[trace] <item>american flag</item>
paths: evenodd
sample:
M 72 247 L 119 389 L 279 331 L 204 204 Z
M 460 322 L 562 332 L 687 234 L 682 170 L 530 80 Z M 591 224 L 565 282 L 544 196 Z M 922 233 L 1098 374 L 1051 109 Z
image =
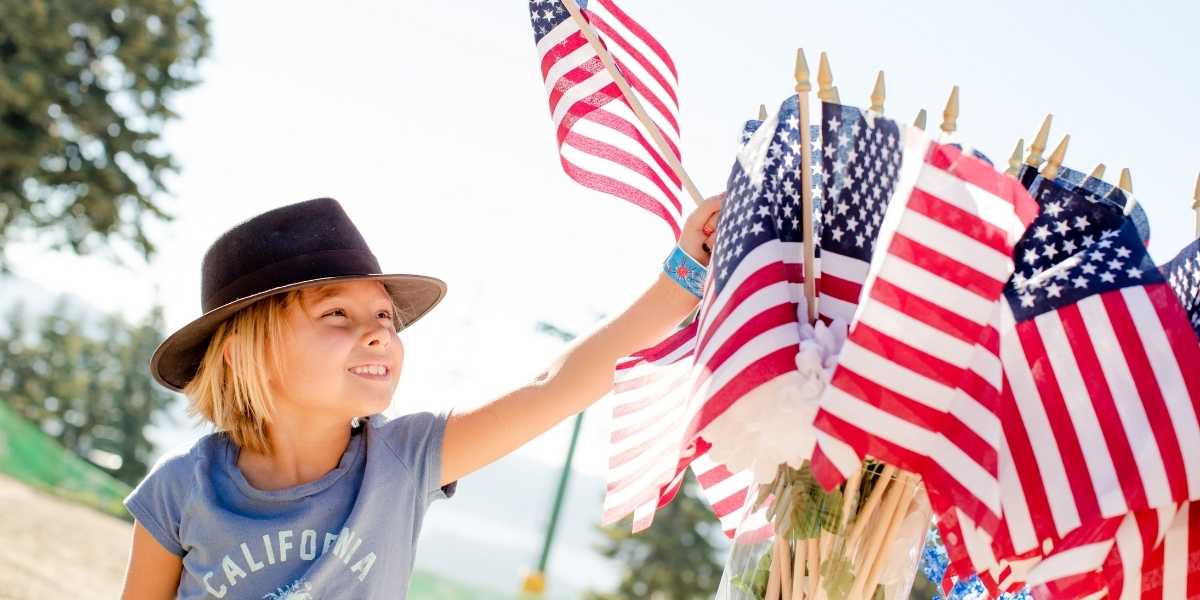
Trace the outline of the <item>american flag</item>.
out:
M 568 176 L 585 187 L 622 198 L 664 219 L 677 239 L 683 219 L 681 182 L 642 124 L 561 0 L 531 0 L 529 6 L 535 41 L 557 141 L 561 165 Z M 638 101 L 661 132 L 676 160 L 680 157 L 676 66 L 660 42 L 611 0 L 578 1 L 580 9 L 624 76 Z
M 987 463 L 986 443 L 972 428 L 978 422 L 961 412 L 983 414 L 988 410 L 973 397 L 996 377 L 992 335 L 1001 292 L 1012 271 L 1011 249 L 1037 211 L 1035 203 L 1017 181 L 1004 176 L 985 162 L 952 146 L 932 142 L 917 128 L 905 132 L 904 163 L 876 245 L 887 253 L 874 259 L 853 325 L 815 420 L 816 429 L 823 434 L 813 460 L 813 474 L 829 489 L 859 467 L 859 459 L 867 454 L 923 476 L 931 487 L 936 483 L 948 490 L 994 489 L 995 467 Z M 962 427 L 948 427 L 951 418 L 963 420 Z M 994 501 L 987 506 L 998 514 Z
M 1200 239 L 1189 244 L 1174 258 L 1166 264 L 1159 267 L 1163 274 L 1188 314 L 1189 321 L 1196 332 L 1200 335 Z
M 1133 223 L 1119 212 L 1051 184 L 1041 189 L 1042 214 L 1015 250 L 1019 268 L 1006 288 L 1001 331 L 1001 359 L 1006 377 L 1000 412 L 1012 466 L 1001 480 L 1007 537 L 1017 552 L 1058 540 L 1073 530 L 1134 511 L 1157 508 L 1200 497 L 1200 420 L 1197 416 L 1200 382 L 1193 374 L 1200 370 L 1200 346 L 1176 297 L 1148 255 Z
M 697 362 L 696 348 L 708 306 L 703 301 L 698 319 L 660 343 L 618 362 L 612 398 L 613 420 L 610 441 L 610 465 L 603 521 L 609 524 L 633 512 L 633 529 L 638 532 L 651 524 L 655 510 L 672 499 L 682 483 L 684 469 L 691 466 L 726 535 L 757 536 L 768 526 L 761 514 L 744 514 L 752 480 L 748 472 L 734 472 L 709 457 L 707 441 L 684 426 L 694 426 L 705 407 L 693 390 L 696 379 L 711 380 L 711 363 Z M 741 158 L 734 167 L 718 230 L 718 238 L 705 296 L 712 299 L 730 278 L 746 279 L 747 269 L 762 268 L 757 278 L 744 286 L 735 301 L 743 301 L 746 291 L 761 290 L 745 308 L 756 311 L 764 299 L 791 303 L 791 314 L 783 320 L 796 325 L 796 302 L 804 303 L 799 286 L 802 254 L 797 246 L 799 237 L 798 118 L 795 96 L 783 103 L 779 114 L 767 121 L 768 127 L 748 152 L 761 158 L 758 188 L 744 183 L 750 180 Z M 740 333 L 753 351 L 771 337 L 753 335 L 756 322 L 752 320 Z M 743 151 L 763 122 L 753 120 L 745 125 L 739 146 Z M 761 278 L 775 275 L 781 267 L 786 296 L 772 295 L 781 287 Z M 721 265 L 730 270 L 714 289 L 714 271 Z M 794 371 L 796 336 L 792 331 L 789 339 L 794 346 L 786 361 Z M 759 248 L 750 262 L 736 259 L 756 244 Z M 737 355 L 739 339 L 731 339 L 724 347 Z M 781 318 L 780 310 L 764 313 L 767 318 Z M 737 312 L 728 325 L 748 318 Z M 778 227 L 787 233 L 774 234 Z
M 821 250 L 821 277 L 818 307 L 820 317 L 828 321 L 838 317 L 848 323 L 852 320 L 867 272 L 883 215 L 894 188 L 902 157 L 897 123 L 857 108 L 827 102 L 822 104 L 822 145 L 818 150 L 822 183 L 818 186 L 823 203 L 819 238 Z

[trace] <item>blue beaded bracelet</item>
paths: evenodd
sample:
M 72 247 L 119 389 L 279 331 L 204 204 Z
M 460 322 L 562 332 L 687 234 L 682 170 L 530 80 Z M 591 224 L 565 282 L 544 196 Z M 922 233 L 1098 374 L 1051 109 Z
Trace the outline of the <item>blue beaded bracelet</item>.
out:
M 663 271 L 682 287 L 698 298 L 702 298 L 702 287 L 707 274 L 707 269 L 696 260 L 685 252 L 680 246 L 676 245 L 663 264 Z

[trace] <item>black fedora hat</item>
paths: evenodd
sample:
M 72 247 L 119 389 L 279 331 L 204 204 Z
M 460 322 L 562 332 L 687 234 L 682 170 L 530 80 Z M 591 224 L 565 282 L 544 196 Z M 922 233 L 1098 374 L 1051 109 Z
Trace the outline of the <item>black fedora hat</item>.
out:
M 284 206 L 262 213 L 231 228 L 210 245 L 202 261 L 201 316 L 167 337 L 155 350 L 150 363 L 151 374 L 160 384 L 179 392 L 195 375 L 213 334 L 221 322 L 243 308 L 268 296 L 294 289 L 353 280 L 380 280 L 391 296 L 396 307 L 395 318 L 397 331 L 410 326 L 441 301 L 448 289 L 444 281 L 433 277 L 409 274 L 382 274 L 377 260 L 360 233 L 338 202 L 330 198 L 319 198 Z

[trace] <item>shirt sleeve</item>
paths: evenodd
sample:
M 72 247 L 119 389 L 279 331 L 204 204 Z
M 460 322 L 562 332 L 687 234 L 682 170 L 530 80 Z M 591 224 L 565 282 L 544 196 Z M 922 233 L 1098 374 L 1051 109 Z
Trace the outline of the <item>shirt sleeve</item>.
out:
M 179 557 L 186 553 L 180 541 L 180 521 L 191 492 L 195 486 L 191 484 L 192 460 L 189 452 L 168 453 L 160 458 L 140 482 L 122 502 L 130 514 L 166 549 Z
M 451 408 L 437 412 L 420 412 L 401 416 L 386 424 L 388 443 L 395 451 L 399 459 L 415 472 L 426 506 L 435 500 L 448 499 L 456 493 L 457 481 L 440 487 L 442 454 L 445 427 Z

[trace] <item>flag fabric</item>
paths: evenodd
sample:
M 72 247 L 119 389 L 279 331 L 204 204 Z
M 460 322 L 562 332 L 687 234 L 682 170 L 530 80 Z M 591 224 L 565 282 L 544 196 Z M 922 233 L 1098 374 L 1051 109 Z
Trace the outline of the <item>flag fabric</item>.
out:
M 1189 244 L 1173 259 L 1160 267 L 1161 271 L 1182 305 L 1187 312 L 1189 321 L 1196 332 L 1200 335 L 1200 239 Z
M 582 186 L 627 200 L 662 219 L 677 239 L 684 219 L 681 182 L 640 121 L 561 0 L 530 0 L 529 7 L 536 46 L 555 130 L 560 162 L 565 173 Z M 666 49 L 643 27 L 610 0 L 578 1 L 581 12 L 613 59 L 640 104 L 662 134 L 676 160 L 680 157 L 676 67 Z
M 995 488 L 995 465 L 989 463 L 990 432 L 976 433 L 975 427 L 988 428 L 987 408 L 973 399 L 980 380 L 997 379 L 993 329 L 1004 284 L 1012 273 L 1012 248 L 1036 213 L 1036 203 L 1016 180 L 1004 176 L 984 161 L 953 146 L 934 143 L 921 131 L 912 127 L 905 132 L 904 160 L 894 196 L 886 212 L 856 317 L 814 423 L 820 435 L 812 472 L 828 490 L 847 477 L 866 454 L 923 476 L 929 487 L 939 486 L 960 496 Z M 961 427 L 948 427 L 947 420 L 961 419 Z M 998 507 L 993 501 L 985 505 L 998 514 Z
M 796 376 L 801 318 L 797 313 L 806 309 L 803 287 L 802 203 L 800 185 L 800 134 L 797 96 L 792 96 L 760 127 L 738 155 L 727 183 L 726 194 L 717 228 L 717 237 L 700 306 L 688 424 L 681 442 L 687 447 L 703 436 L 705 430 L 746 397 L 772 398 Z
M 885 208 L 892 195 L 902 158 L 899 126 L 893 121 L 855 107 L 825 102 L 822 106 L 822 143 L 818 149 L 819 163 L 814 169 L 822 178 L 820 184 L 813 182 L 823 202 L 820 214 L 821 281 L 818 308 L 820 317 L 828 322 L 835 318 L 851 323 L 868 269 Z

